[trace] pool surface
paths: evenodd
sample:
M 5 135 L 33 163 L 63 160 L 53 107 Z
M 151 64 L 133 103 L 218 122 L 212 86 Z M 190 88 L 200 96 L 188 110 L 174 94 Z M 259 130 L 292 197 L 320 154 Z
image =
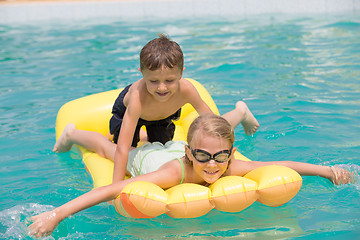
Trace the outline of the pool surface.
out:
M 246 156 L 255 161 L 290 160 L 325 165 L 339 165 L 356 173 L 360 173 L 360 18 L 355 15 L 319 14 L 315 16 L 303 15 L 255 15 L 244 18 L 222 18 L 212 19 L 204 17 L 183 21 L 125 21 L 112 18 L 100 21 L 87 20 L 34 23 L 10 23 L 0 25 L 0 208 L 0 239 L 31 239 L 26 233 L 26 221 L 28 217 L 60 205 L 92 189 L 91 179 L 85 170 L 80 157 L 74 152 L 56 154 L 51 151 L 55 141 L 55 121 L 57 112 L 62 105 L 71 100 L 90 94 L 123 87 L 140 78 L 138 56 L 140 49 L 159 32 L 165 32 L 181 45 L 185 55 L 185 68 L 184 77 L 191 77 L 202 83 L 213 97 L 221 113 L 229 111 L 238 100 L 244 99 L 262 126 L 253 137 L 245 136 L 241 127 L 237 128 L 235 146 Z M 202 217 L 193 219 L 174 219 L 164 215 L 151 219 L 131 219 L 120 216 L 112 207 L 105 203 L 93 207 L 63 221 L 48 239 L 228 239 L 360 239 L 360 183 L 334 187 L 328 180 L 317 177 L 303 177 L 303 185 L 297 196 L 284 206 L 273 208 L 256 203 L 240 213 L 224 213 L 214 210 Z

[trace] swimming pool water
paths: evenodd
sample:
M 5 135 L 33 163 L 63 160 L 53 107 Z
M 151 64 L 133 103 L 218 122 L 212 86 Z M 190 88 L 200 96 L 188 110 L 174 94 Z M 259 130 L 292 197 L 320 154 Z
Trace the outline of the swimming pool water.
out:
M 188 21 L 170 21 L 166 23 L 154 21 L 125 22 L 114 19 L 98 21 L 58 22 L 0 25 L 0 181 L 0 239 L 31 239 L 26 233 L 26 219 L 30 216 L 62 204 L 92 189 L 91 178 L 86 172 L 79 156 L 74 153 L 55 154 L 51 151 L 55 141 L 54 127 L 57 112 L 62 104 L 85 95 L 123 87 L 140 78 L 138 67 L 138 54 L 141 48 L 159 32 L 166 32 L 181 45 L 185 55 L 185 77 L 191 77 L 202 83 L 213 97 L 221 113 L 229 111 L 238 100 L 244 99 L 262 126 L 253 137 L 245 136 L 241 127 L 237 128 L 235 146 L 246 156 L 253 160 L 291 160 L 324 165 L 340 164 L 344 167 L 359 173 L 360 131 L 360 20 L 357 16 L 318 15 L 314 16 L 276 16 L 272 15 L 232 19 L 212 19 L 201 18 Z M 224 213 L 214 210 L 202 217 L 194 219 L 173 219 L 165 215 L 152 219 L 141 220 L 125 218 L 117 214 L 113 208 L 105 203 L 86 210 L 62 222 L 49 239 L 175 239 L 179 238 L 202 239 L 235 238 L 254 239 L 313 239 L 358 239 L 360 235 L 360 183 L 341 186 L 334 186 L 326 180 L 318 177 L 304 177 L 303 186 L 297 196 L 284 206 L 272 208 L 256 203 L 240 213 Z

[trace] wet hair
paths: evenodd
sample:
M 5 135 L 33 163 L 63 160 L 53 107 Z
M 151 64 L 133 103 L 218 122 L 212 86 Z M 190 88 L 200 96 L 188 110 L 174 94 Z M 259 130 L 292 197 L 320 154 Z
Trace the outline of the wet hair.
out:
M 218 137 L 229 141 L 229 147 L 233 145 L 235 138 L 233 130 L 231 124 L 227 120 L 220 116 L 213 114 L 203 114 L 196 118 L 192 123 L 189 128 L 187 137 L 187 141 L 190 146 L 195 136 L 201 134 L 205 134 L 211 136 Z M 185 162 L 192 164 L 185 153 Z
M 158 34 L 159 37 L 152 40 L 145 45 L 142 49 L 140 53 L 140 69 L 142 70 L 147 69 L 153 71 L 160 69 L 165 67 L 171 69 L 177 66 L 182 72 L 184 63 L 183 53 L 180 47 L 176 42 L 169 39 L 166 35 L 162 34 Z

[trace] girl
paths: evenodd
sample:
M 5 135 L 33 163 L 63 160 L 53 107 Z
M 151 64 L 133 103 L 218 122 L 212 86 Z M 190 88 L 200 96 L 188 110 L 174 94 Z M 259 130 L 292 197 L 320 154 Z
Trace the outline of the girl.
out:
M 233 146 L 234 140 L 234 134 L 231 126 L 228 121 L 221 117 L 213 114 L 205 114 L 194 120 L 189 129 L 187 139 L 188 145 L 185 146 L 185 154 L 182 158 L 168 161 L 162 164 L 156 171 L 150 172 L 119 182 L 106 186 L 95 189 L 53 210 L 33 217 L 33 224 L 29 225 L 31 235 L 38 237 L 50 235 L 59 223 L 65 218 L 82 210 L 103 202 L 109 201 L 117 197 L 125 186 L 131 182 L 136 181 L 147 181 L 156 184 L 162 188 L 166 189 L 181 183 L 194 183 L 206 186 L 213 183 L 221 177 L 232 175 L 242 176 L 256 168 L 267 165 L 282 165 L 293 169 L 302 175 L 316 176 L 317 175 L 328 179 L 335 184 L 345 184 L 353 181 L 353 177 L 351 173 L 343 169 L 332 167 L 315 165 L 306 163 L 286 161 L 277 162 L 270 162 L 242 161 L 234 159 L 234 154 L 236 150 Z M 116 145 L 105 139 L 102 146 L 106 152 L 115 151 Z M 65 129 L 63 134 L 67 134 L 66 131 L 75 131 L 76 129 L 71 125 Z M 67 138 L 63 138 L 65 142 Z

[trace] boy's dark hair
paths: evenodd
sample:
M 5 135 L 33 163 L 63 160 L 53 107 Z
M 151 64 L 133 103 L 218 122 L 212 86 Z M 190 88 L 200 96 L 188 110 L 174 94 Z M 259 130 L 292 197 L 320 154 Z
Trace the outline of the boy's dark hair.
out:
M 147 43 L 142 49 L 140 53 L 140 70 L 147 69 L 153 71 L 165 67 L 172 69 L 176 66 L 182 71 L 183 69 L 184 61 L 183 57 L 183 53 L 180 47 L 176 42 L 172 41 L 166 36 L 163 34 L 158 34 L 159 38 L 156 38 Z

